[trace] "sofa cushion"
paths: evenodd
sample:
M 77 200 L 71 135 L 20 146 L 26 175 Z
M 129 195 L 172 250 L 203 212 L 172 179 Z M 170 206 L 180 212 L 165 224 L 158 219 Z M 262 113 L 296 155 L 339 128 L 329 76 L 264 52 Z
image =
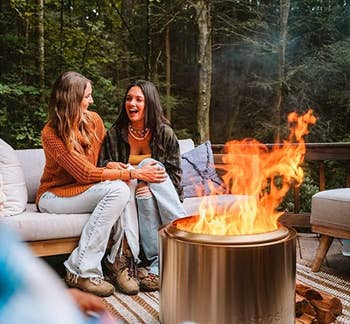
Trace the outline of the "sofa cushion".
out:
M 24 241 L 30 241 L 65 238 L 74 237 L 80 237 L 83 227 L 87 221 L 90 214 L 64 214 L 42 213 L 37 211 L 35 204 L 28 204 L 25 212 L 11 217 L 3 218 L 1 222 L 9 225 L 19 234 Z
M 25 209 L 27 202 L 27 191 L 23 172 L 21 166 L 14 149 L 11 146 L 1 139 L 0 140 L 0 173 L 2 177 L 3 207 L 0 211 L 0 216 L 12 216 L 21 213 Z
M 211 190 L 210 185 L 212 185 L 217 193 L 224 193 L 224 187 L 222 181 L 218 176 L 215 169 L 214 164 L 213 154 L 210 141 L 206 141 L 206 142 L 181 155 L 181 165 L 183 172 L 181 184 L 183 186 L 185 198 L 192 197 L 202 196 L 211 194 Z
M 39 187 L 41 177 L 44 169 L 45 161 L 45 157 L 43 149 L 26 149 L 24 150 L 16 150 L 17 157 L 22 167 L 24 174 L 28 195 L 28 202 L 31 203 L 35 202 L 35 198 L 37 191 Z
M 317 225 L 324 226 L 332 228 L 336 228 L 350 231 L 350 188 L 342 188 L 340 189 L 327 190 L 319 192 L 312 197 L 311 215 L 310 219 L 311 225 Z

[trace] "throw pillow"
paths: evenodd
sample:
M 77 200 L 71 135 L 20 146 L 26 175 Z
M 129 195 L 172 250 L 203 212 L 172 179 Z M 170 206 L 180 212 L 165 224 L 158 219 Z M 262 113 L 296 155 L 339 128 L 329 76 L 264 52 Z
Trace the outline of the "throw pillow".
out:
M 2 208 L 0 211 L 0 217 L 6 216 L 10 216 L 18 214 L 24 211 L 27 203 L 27 190 L 22 169 L 15 152 L 11 146 L 1 139 L 0 140 L 0 173 L 2 176 L 2 192 L 6 198 L 3 202 Z
M 211 194 L 211 185 L 215 188 L 215 193 L 222 193 L 225 191 L 223 183 L 218 176 L 214 167 L 214 163 L 213 154 L 210 141 L 206 141 L 206 142 L 181 155 L 181 165 L 183 172 L 181 184 L 183 186 L 185 198 L 209 195 Z

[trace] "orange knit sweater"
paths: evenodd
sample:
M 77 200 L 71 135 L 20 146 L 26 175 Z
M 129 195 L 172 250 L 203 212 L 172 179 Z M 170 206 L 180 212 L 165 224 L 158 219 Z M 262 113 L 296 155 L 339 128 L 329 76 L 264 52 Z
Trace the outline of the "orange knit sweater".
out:
M 98 114 L 94 112 L 86 112 L 92 115 L 95 126 L 95 131 L 98 139 L 93 143 L 91 152 L 86 155 L 68 151 L 65 144 L 52 127 L 48 123 L 44 127 L 41 136 L 43 149 L 45 153 L 46 161 L 45 167 L 41 179 L 41 183 L 37 193 L 36 200 L 37 205 L 41 195 L 48 190 L 58 196 L 68 197 L 76 195 L 85 191 L 95 183 L 102 181 L 112 179 L 104 179 L 103 172 L 104 168 L 96 167 L 99 151 L 105 135 L 105 128 L 102 120 Z

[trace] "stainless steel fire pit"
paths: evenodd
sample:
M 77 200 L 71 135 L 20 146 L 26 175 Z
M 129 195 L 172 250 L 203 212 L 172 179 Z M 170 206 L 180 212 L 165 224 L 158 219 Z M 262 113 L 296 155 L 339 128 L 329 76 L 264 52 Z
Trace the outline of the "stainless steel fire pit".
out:
M 164 324 L 180 323 L 186 321 L 201 323 L 260 324 L 264 323 L 273 324 L 294 324 L 296 257 L 295 248 L 296 232 L 292 229 L 280 225 L 276 231 L 261 234 L 234 236 L 222 236 L 197 234 L 177 229 L 176 220 L 159 230 L 160 254 L 160 321 Z

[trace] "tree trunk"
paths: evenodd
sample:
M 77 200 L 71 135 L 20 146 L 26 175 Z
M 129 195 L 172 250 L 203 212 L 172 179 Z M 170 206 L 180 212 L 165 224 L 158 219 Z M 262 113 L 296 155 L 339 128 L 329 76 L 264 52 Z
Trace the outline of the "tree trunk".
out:
M 130 52 L 128 45 L 130 41 L 134 43 L 139 43 L 139 39 L 135 36 L 135 32 L 129 27 L 132 25 L 133 18 L 132 20 L 133 11 L 135 6 L 135 0 L 122 0 L 121 5 L 121 10 L 119 10 L 118 6 L 113 2 L 110 3 L 120 18 L 122 22 L 123 26 L 127 31 L 127 33 L 122 33 L 122 41 L 124 53 L 124 58 L 126 58 L 122 60 L 123 69 L 121 71 L 121 76 L 116 75 L 115 80 L 122 80 L 122 82 L 116 82 L 117 89 L 119 83 L 122 88 L 124 81 L 129 82 L 130 72 L 129 70 Z M 145 78 L 148 79 L 148 59 L 148 54 L 144 54 L 150 52 L 145 48 L 150 45 L 149 36 L 151 32 L 147 31 L 147 40 L 144 48 L 141 46 L 136 49 L 135 53 L 142 61 L 144 68 Z M 147 0 L 147 14 L 149 14 L 150 1 Z M 147 25 L 149 22 L 149 18 L 147 17 Z
M 145 74 L 145 79 L 148 80 L 150 79 L 151 75 L 151 27 L 150 23 L 151 11 L 151 0 L 147 0 L 147 6 L 146 10 L 147 10 L 146 16 L 147 14 L 146 25 L 146 58 Z
M 38 54 L 39 76 L 39 85 L 41 92 L 41 101 L 45 100 L 44 99 L 44 95 L 43 91 L 45 86 L 45 59 L 44 32 L 44 0 L 39 0 L 37 1 L 38 7 Z
M 229 107 L 230 109 L 227 113 L 227 119 L 224 125 L 224 135 L 225 141 L 231 139 L 233 134 L 234 128 L 237 124 L 237 121 L 239 116 L 241 105 L 242 96 L 238 94 L 237 96 L 231 98 Z
M 167 97 L 166 104 L 166 115 L 169 121 L 171 121 L 171 106 L 169 100 L 170 100 L 171 90 L 171 74 L 170 47 L 170 30 L 169 25 L 166 26 L 165 37 L 165 45 L 166 65 L 166 99 Z
M 281 133 L 281 110 L 283 98 L 283 89 L 286 83 L 285 76 L 285 54 L 287 38 L 288 16 L 289 16 L 290 0 L 280 0 L 280 35 L 278 51 L 278 77 L 276 89 L 275 108 L 274 106 L 275 125 L 276 125 L 274 137 L 275 137 L 275 142 L 280 142 Z
M 197 119 L 197 127 L 199 138 L 199 142 L 202 143 L 210 138 L 209 129 L 209 124 L 210 120 L 209 115 L 210 110 L 211 90 L 212 66 L 212 43 L 211 36 L 212 38 L 211 21 L 211 0 L 199 0 L 195 2 L 195 9 L 198 17 L 197 20 L 199 34 L 198 37 L 198 66 L 199 70 L 198 85 Z
M 64 34 L 64 0 L 61 0 L 60 15 L 60 67 L 62 70 L 63 62 L 63 52 Z
M 123 33 L 122 36 L 123 41 L 122 42 L 123 52 L 121 68 L 119 72 L 120 75 L 115 77 L 117 81 L 116 84 L 117 87 L 126 88 L 129 81 L 129 64 L 130 58 L 128 44 L 128 33 Z M 134 5 L 132 0 L 121 0 L 121 14 L 123 21 L 129 31 L 129 27 L 131 24 L 132 11 Z

